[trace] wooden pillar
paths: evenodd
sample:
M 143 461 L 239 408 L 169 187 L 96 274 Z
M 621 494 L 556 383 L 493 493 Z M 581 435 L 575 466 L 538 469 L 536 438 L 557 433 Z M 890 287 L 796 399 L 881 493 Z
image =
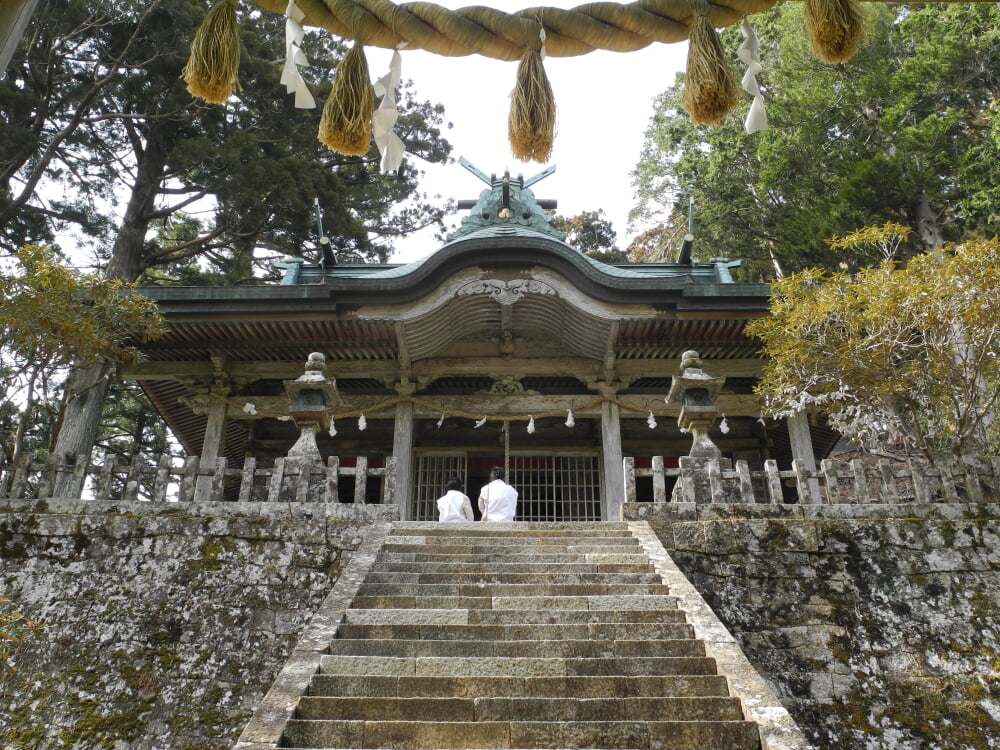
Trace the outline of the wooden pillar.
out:
M 393 455 L 396 459 L 395 502 L 399 506 L 400 520 L 410 520 L 411 513 L 413 490 L 412 478 L 413 474 L 413 435 L 414 427 L 413 404 L 409 402 L 401 402 L 396 405 L 394 428 Z
M 207 423 L 203 443 L 201 458 L 203 462 L 211 462 L 215 460 L 222 454 L 224 443 L 226 423 L 227 402 L 221 398 L 213 398 L 210 403 L 207 415 Z
M 217 460 L 223 454 L 225 437 L 227 402 L 221 398 L 212 398 L 208 408 L 206 428 L 203 443 L 200 465 L 202 469 L 214 468 Z M 199 475 L 196 483 L 195 496 L 196 501 L 220 500 L 221 497 L 212 497 L 213 483 L 213 477 L 209 475 Z
M 609 521 L 619 521 L 621 516 L 621 507 L 625 499 L 623 462 L 620 426 L 620 412 L 617 404 L 609 401 L 604 401 L 601 406 L 601 426 L 604 487 L 602 509 L 603 519 Z
M 802 412 L 798 412 L 786 419 L 786 425 L 788 430 L 793 459 L 800 459 L 804 464 L 805 469 L 816 472 L 817 466 L 811 436 L 808 414 Z M 818 480 L 814 479 L 808 481 L 812 502 L 821 502 L 820 495 L 820 488 Z
M 803 460 L 808 470 L 815 470 L 817 466 L 811 438 L 808 416 L 803 412 L 799 412 L 785 419 L 788 431 L 793 458 Z

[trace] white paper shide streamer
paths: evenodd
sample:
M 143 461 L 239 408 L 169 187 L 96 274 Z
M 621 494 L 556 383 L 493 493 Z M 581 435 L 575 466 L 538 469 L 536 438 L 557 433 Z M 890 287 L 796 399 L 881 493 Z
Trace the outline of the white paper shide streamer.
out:
M 285 13 L 286 18 L 285 27 L 286 48 L 284 64 L 280 81 L 286 88 L 287 92 L 295 95 L 295 108 L 315 109 L 315 101 L 299 71 L 298 66 L 303 65 L 309 65 L 309 60 L 300 47 L 304 37 L 304 30 L 301 22 L 304 18 L 304 12 L 297 7 L 294 0 L 289 0 Z
M 535 434 L 535 424 L 533 416 L 529 416 L 529 421 L 527 427 L 527 434 Z
M 404 142 L 392 131 L 399 117 L 397 107 L 396 94 L 401 78 L 401 56 L 396 49 L 391 59 L 389 72 L 374 84 L 375 95 L 383 97 L 379 106 L 374 111 L 372 119 L 374 140 L 382 156 L 381 169 L 386 172 L 392 172 L 398 169 L 405 153 Z
M 744 19 L 741 24 L 741 30 L 744 40 L 736 53 L 748 68 L 742 79 L 741 86 L 744 91 L 754 97 L 744 124 L 747 133 L 751 134 L 768 129 L 768 122 L 763 97 L 756 77 L 763 69 L 758 57 L 758 52 L 760 45 L 759 39 L 748 21 Z

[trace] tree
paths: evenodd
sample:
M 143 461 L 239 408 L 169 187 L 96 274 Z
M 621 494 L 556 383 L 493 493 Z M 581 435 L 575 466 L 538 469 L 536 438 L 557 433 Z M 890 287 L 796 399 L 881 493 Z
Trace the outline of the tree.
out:
M 200 0 L 49 0 L 43 2 L 0 87 L 5 116 L 0 123 L 0 225 L 8 250 L 74 226 L 96 238 L 108 274 L 132 281 L 147 268 L 184 261 L 194 255 L 224 248 L 231 251 L 262 246 L 293 254 L 314 238 L 313 200 L 319 199 L 329 235 L 336 249 L 358 260 L 386 257 L 392 237 L 439 221 L 443 210 L 417 195 L 419 172 L 411 158 L 394 175 L 380 175 L 375 148 L 365 158 L 336 156 L 316 141 L 319 110 L 297 110 L 279 82 L 283 54 L 282 17 L 251 10 L 242 19 L 241 79 L 248 83 L 226 107 L 194 102 L 180 79 L 190 40 L 206 9 Z M 411 89 L 404 88 L 398 131 L 413 156 L 435 163 L 446 160 L 451 147 L 441 136 L 443 108 L 416 100 Z M 343 46 L 326 35 L 308 34 L 305 46 L 314 64 L 307 69 L 318 101 L 324 99 Z M 212 218 L 192 223 L 199 230 L 176 243 L 147 242 L 149 231 L 181 210 L 197 206 Z M 49 200 L 39 187 L 55 182 L 65 195 L 60 200 Z M 114 215 L 113 204 L 124 198 L 121 218 Z
M 334 250 L 345 259 L 384 259 L 393 236 L 439 221 L 444 208 L 432 206 L 416 193 L 420 173 L 411 160 L 392 175 L 380 175 L 375 148 L 365 157 L 342 157 L 326 151 L 315 138 L 319 112 L 295 110 L 279 82 L 280 66 L 274 62 L 284 56 L 280 16 L 250 11 L 243 15 L 241 77 L 248 85 L 234 97 L 238 107 L 194 103 L 179 78 L 192 36 L 206 9 L 198 0 L 47 0 L 33 19 L 33 30 L 13 60 L 0 90 L 0 101 L 12 103 L 0 135 L 0 240 L 11 246 L 37 236 L 50 236 L 70 222 L 95 237 L 106 277 L 133 281 L 149 268 L 170 267 L 208 253 L 234 258 L 240 280 L 251 281 L 256 248 L 301 255 L 314 233 L 313 201 L 319 199 Z M 91 449 L 109 372 L 101 363 L 74 371 L 66 387 L 66 407 L 55 451 L 60 461 Z M 412 154 L 430 161 L 444 161 L 451 147 L 441 136 L 442 108 L 415 101 L 411 92 L 404 95 L 398 131 Z M 325 82 L 314 85 L 317 100 L 324 99 L 341 46 L 325 37 L 309 34 L 307 51 Z M 57 181 L 69 197 L 52 202 L 39 190 L 46 180 Z M 187 209 L 183 232 L 170 232 L 173 218 Z M 192 208 L 207 205 L 209 220 L 193 218 Z M 120 218 L 112 209 L 124 195 Z
M 0 276 L 0 366 L 10 379 L 4 398 L 3 411 L 17 418 L 18 426 L 3 448 L 10 461 L 21 453 L 27 431 L 31 427 L 39 392 L 45 401 L 51 395 L 53 374 L 74 365 L 88 367 L 98 363 L 123 364 L 139 361 L 141 355 L 134 340 L 147 340 L 164 332 L 165 325 L 154 303 L 120 280 L 76 272 L 64 266 L 50 249 L 39 246 L 28 246 L 15 253 L 21 271 Z M 20 380 L 20 389 L 10 387 Z
M 772 288 L 771 316 L 750 322 L 746 332 L 761 339 L 768 360 L 757 389 L 767 410 L 779 417 L 810 409 L 828 414 L 833 426 L 860 443 L 892 455 L 916 455 L 935 463 L 950 456 L 972 460 L 995 452 L 1000 445 L 1000 427 L 995 416 L 1000 394 L 1000 240 L 973 240 L 913 257 L 904 268 L 890 257 L 855 274 L 810 269 L 777 281 Z M 867 228 L 844 243 L 878 243 L 887 248 L 900 239 L 901 227 Z
M 628 262 L 628 255 L 619 250 L 616 244 L 617 236 L 611 222 L 604 214 L 603 208 L 596 211 L 585 211 L 572 217 L 563 217 L 558 215 L 552 216 L 552 226 L 558 230 L 566 233 L 566 242 L 585 255 L 605 263 L 611 264 Z
M 829 66 L 811 58 L 802 29 L 802 5 L 781 4 L 752 19 L 762 41 L 763 83 L 771 129 L 751 136 L 743 132 L 740 113 L 713 129 L 693 125 L 680 108 L 681 81 L 658 98 L 641 157 L 632 176 L 639 200 L 631 220 L 677 229 L 691 197 L 695 200 L 697 242 L 711 245 L 715 254 L 748 259 L 745 268 L 755 276 L 814 266 L 857 265 L 853 257 L 828 249 L 823 239 L 891 220 L 917 229 L 900 252 L 905 257 L 963 237 L 988 237 L 1000 231 L 997 175 L 989 168 L 1000 156 L 995 110 L 1000 89 L 1000 10 L 989 4 L 865 5 L 870 18 L 869 39 L 851 62 Z M 728 49 L 737 48 L 739 31 L 724 32 Z

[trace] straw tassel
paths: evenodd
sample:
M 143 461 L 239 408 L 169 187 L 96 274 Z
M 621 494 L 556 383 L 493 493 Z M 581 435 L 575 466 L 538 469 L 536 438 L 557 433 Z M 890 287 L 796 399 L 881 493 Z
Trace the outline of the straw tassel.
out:
M 233 0 L 219 0 L 209 11 L 194 37 L 189 58 L 182 72 L 188 91 L 194 96 L 216 104 L 225 103 L 234 90 L 239 90 L 238 71 L 240 54 L 238 21 Z
M 845 62 L 854 55 L 865 35 L 864 18 L 858 3 L 853 0 L 805 0 L 805 21 L 813 52 L 816 57 L 827 63 Z
M 554 96 L 543 66 L 542 55 L 538 50 L 528 49 L 519 63 L 515 88 L 511 96 L 511 107 L 508 122 L 508 132 L 510 144 L 515 158 L 525 162 L 532 160 L 543 163 L 550 157 L 553 145 L 556 116 Z
M 333 151 L 348 155 L 363 156 L 369 152 L 372 130 L 372 116 L 374 108 L 374 92 L 370 79 L 368 65 L 362 45 L 355 43 L 338 64 L 332 88 L 324 106 L 319 127 L 319 140 Z
M 739 89 L 731 70 L 726 61 L 721 41 L 710 19 L 702 12 L 696 11 L 690 32 L 686 74 L 683 96 L 683 105 L 695 123 L 716 125 L 736 106 L 740 98 Z

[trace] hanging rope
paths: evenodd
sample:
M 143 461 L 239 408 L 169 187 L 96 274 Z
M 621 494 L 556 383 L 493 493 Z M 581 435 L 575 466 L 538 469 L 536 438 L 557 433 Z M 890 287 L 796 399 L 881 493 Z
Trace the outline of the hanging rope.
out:
M 351 419 L 386 411 L 400 403 L 411 403 L 424 409 L 445 416 L 467 419 L 477 422 L 499 422 L 506 425 L 512 422 L 527 422 L 534 420 L 558 417 L 562 419 L 568 410 L 565 406 L 546 412 L 534 412 L 521 415 L 508 415 L 476 413 L 447 408 L 422 398 L 411 396 L 397 396 L 384 401 L 352 411 L 337 411 L 335 415 L 337 419 Z M 613 403 L 624 409 L 646 415 L 670 419 L 678 417 L 679 409 L 669 410 L 661 410 L 651 409 L 645 405 L 635 404 L 616 397 L 600 396 L 568 407 L 570 412 L 577 412 L 595 407 L 604 402 Z M 210 393 L 210 397 L 223 401 L 245 413 L 260 418 L 288 419 L 288 415 L 284 413 L 259 411 L 256 406 L 214 393 Z M 760 406 L 751 409 L 726 411 L 727 416 L 737 416 L 760 415 Z
M 545 55 L 569 58 L 599 49 L 627 53 L 655 43 L 674 43 L 690 39 L 684 105 L 696 123 L 717 124 L 738 103 L 738 90 L 715 30 L 741 21 L 745 16 L 771 8 L 778 0 L 637 0 L 629 4 L 591 3 L 570 9 L 537 7 L 509 13 L 480 5 L 452 10 L 428 2 L 394 3 L 390 0 L 252 0 L 261 7 L 279 13 L 290 13 L 293 33 L 298 23 L 325 29 L 356 44 L 342 62 L 322 115 L 320 138 L 331 150 L 356 156 L 367 153 L 374 107 L 373 96 L 361 44 L 398 50 L 404 47 L 455 57 L 476 54 L 500 60 L 521 60 L 509 121 L 511 147 L 517 159 L 544 162 L 550 156 L 555 123 L 554 99 L 541 62 Z M 191 93 L 214 103 L 224 103 L 237 87 L 239 41 L 233 0 L 219 0 L 197 34 L 183 75 Z M 806 0 L 806 26 L 816 56 L 827 62 L 842 61 L 853 55 L 863 35 L 863 19 L 857 0 Z M 297 101 L 305 107 L 307 91 L 296 91 Z
M 463 56 L 475 54 L 502 60 L 520 60 L 526 49 L 536 46 L 539 22 L 546 33 L 545 49 L 548 56 L 565 57 L 583 55 L 598 49 L 620 52 L 636 51 L 654 43 L 675 43 L 687 39 L 691 21 L 690 0 L 638 0 L 629 4 L 593 3 L 567 9 L 544 7 L 529 8 L 511 13 L 491 8 L 476 6 L 450 10 L 427 2 L 397 3 L 386 0 L 297 0 L 305 15 L 304 24 L 325 29 L 340 37 L 364 39 L 367 45 L 396 50 L 402 41 L 410 48 L 421 49 L 444 56 Z M 776 4 L 776 0 L 726 0 L 707 5 L 706 14 L 716 28 L 732 25 L 748 14 L 762 11 Z M 284 12 L 286 0 L 254 0 L 256 5 L 275 12 Z

